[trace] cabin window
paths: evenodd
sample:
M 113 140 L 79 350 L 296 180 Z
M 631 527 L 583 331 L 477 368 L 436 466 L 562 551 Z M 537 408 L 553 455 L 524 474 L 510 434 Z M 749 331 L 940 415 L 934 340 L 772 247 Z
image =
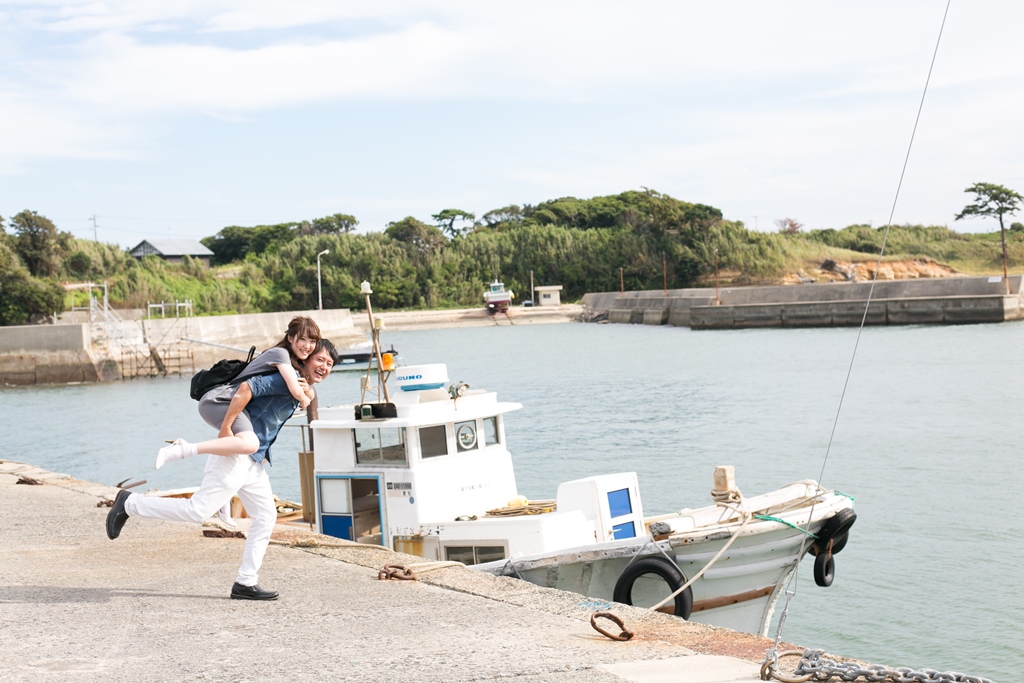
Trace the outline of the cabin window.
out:
M 632 509 L 629 492 L 628 488 L 609 492 L 607 495 L 609 506 L 610 517 L 615 518 L 630 514 L 632 513 Z
M 497 423 L 497 417 L 489 417 L 483 419 L 484 443 L 485 446 L 490 446 L 499 443 Z
M 446 429 L 445 425 L 436 425 L 438 426 L 424 427 L 418 430 L 422 457 L 427 458 L 448 455 L 448 445 Z
M 467 565 L 480 564 L 505 559 L 506 555 L 504 546 L 446 546 L 445 551 L 446 561 L 457 561 Z
M 477 449 L 478 445 L 477 428 L 475 421 L 468 421 L 454 424 L 457 448 L 458 453 Z
M 405 435 L 405 428 L 393 429 L 364 429 L 353 429 L 354 434 L 356 451 L 357 464 L 406 464 Z

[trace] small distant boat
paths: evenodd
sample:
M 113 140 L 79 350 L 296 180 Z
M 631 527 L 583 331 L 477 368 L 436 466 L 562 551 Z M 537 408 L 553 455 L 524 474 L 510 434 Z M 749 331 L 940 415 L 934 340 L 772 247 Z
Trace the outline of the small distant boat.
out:
M 350 348 L 339 353 L 339 359 L 336 365 L 332 369 L 332 371 L 363 371 L 369 368 L 376 368 L 376 360 L 373 349 L 372 344 L 367 344 Z M 391 354 L 392 358 L 397 358 L 399 354 L 392 345 L 388 350 L 382 350 L 382 355 L 387 354 Z
M 484 292 L 483 296 L 486 307 L 489 313 L 503 313 L 507 311 L 511 303 L 514 293 L 506 290 L 503 283 L 495 279 L 489 286 L 488 290 Z

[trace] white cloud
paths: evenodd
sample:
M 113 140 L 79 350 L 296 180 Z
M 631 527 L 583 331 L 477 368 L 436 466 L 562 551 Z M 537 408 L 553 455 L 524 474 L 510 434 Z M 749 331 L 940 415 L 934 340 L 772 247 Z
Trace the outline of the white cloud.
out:
M 386 103 L 405 107 L 408 117 L 454 100 L 485 115 L 489 107 L 528 102 L 540 109 L 576 103 L 583 118 L 596 106 L 619 105 L 623 112 L 619 129 L 607 128 L 597 150 L 563 150 L 561 159 L 494 165 L 489 174 L 537 188 L 538 196 L 616 191 L 645 184 L 670 193 L 680 186 L 691 198 L 722 198 L 745 213 L 789 215 L 794 204 L 817 203 L 804 222 L 841 223 L 865 196 L 890 195 L 905 150 L 945 1 L 834 3 L 804 1 L 660 2 L 412 2 L 377 3 L 249 0 L 197 1 L 116 0 L 7 3 L 0 33 L 0 173 L 15 173 L 56 158 L 131 158 L 159 149 L 159 132 L 179 120 L 251 121 L 268 112 Z M 955 3 L 946 28 L 913 162 L 918 165 L 914 195 L 937 216 L 949 216 L 950 191 L 980 179 L 1024 186 L 1022 143 L 1016 129 L 1024 95 L 1024 62 L 1015 29 L 1024 22 L 1024 4 L 983 0 L 968 6 Z M 649 124 L 628 114 L 661 107 L 664 142 L 633 145 L 616 136 Z M 882 220 L 882 210 L 853 218 Z M 546 132 L 541 121 L 535 136 L 543 142 Z M 508 144 L 495 129 L 493 144 Z M 571 123 L 550 121 L 553 130 Z

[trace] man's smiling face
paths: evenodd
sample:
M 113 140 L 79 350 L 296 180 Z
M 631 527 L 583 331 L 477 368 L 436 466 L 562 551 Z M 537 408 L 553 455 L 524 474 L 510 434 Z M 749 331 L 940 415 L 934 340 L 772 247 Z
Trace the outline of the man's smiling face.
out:
M 318 352 L 313 354 L 304 362 L 304 366 L 312 384 L 316 384 L 324 380 L 329 374 L 334 364 L 331 354 L 324 348 Z

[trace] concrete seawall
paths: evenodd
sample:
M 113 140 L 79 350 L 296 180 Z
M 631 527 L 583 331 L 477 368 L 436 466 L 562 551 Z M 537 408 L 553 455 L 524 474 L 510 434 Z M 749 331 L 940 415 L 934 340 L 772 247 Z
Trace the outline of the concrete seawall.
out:
M 207 317 L 131 320 L 65 324 L 0 327 L 0 385 L 22 385 L 116 380 L 142 367 L 149 374 L 190 373 L 196 368 L 208 366 L 220 358 L 245 356 L 243 352 L 224 347 L 247 349 L 253 345 L 262 350 L 275 344 L 281 339 L 289 321 L 296 315 L 307 315 L 317 321 L 323 335 L 343 348 L 365 341 L 365 333 L 355 328 L 348 308 L 321 311 L 306 311 Z
M 717 297 L 714 289 L 696 289 L 586 294 L 584 300 L 591 317 L 607 317 L 609 322 L 618 323 L 688 326 L 694 329 L 733 329 L 759 327 L 820 327 L 860 325 L 872 283 L 831 283 L 761 287 L 733 287 L 720 289 Z M 1021 275 L 1009 277 L 1010 294 L 1006 294 L 1006 284 L 1001 277 L 975 277 L 888 281 L 876 282 L 866 323 L 875 325 L 983 323 L 1024 319 L 1024 297 Z
M 364 311 L 351 312 L 347 309 L 322 310 L 204 317 L 128 320 L 95 324 L 85 323 L 0 327 L 0 385 L 22 385 L 116 380 L 127 376 L 141 365 L 151 374 L 191 373 L 196 369 L 210 366 L 220 358 L 242 358 L 251 345 L 262 351 L 280 341 L 289 321 L 296 315 L 306 315 L 317 321 L 322 334 L 342 349 L 368 341 L 369 321 Z M 582 305 L 564 304 L 560 306 L 526 308 L 514 307 L 507 316 L 492 316 L 482 308 L 423 311 L 376 311 L 374 317 L 382 318 L 387 329 L 400 330 L 570 322 L 583 312 Z

